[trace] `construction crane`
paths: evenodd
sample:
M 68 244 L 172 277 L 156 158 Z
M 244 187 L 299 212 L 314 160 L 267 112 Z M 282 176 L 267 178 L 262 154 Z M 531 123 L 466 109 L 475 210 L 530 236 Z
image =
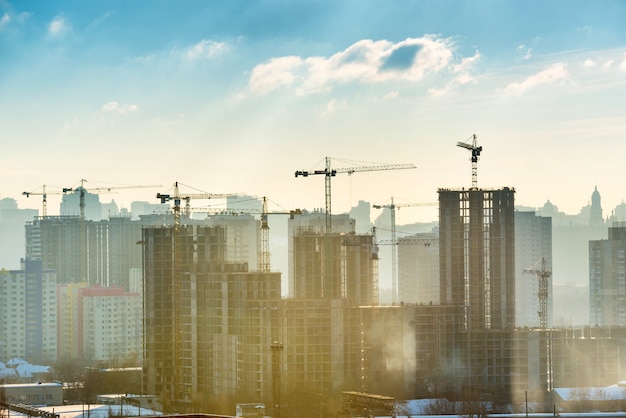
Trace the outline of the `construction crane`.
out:
M 79 192 L 79 201 L 80 219 L 85 219 L 85 194 L 86 192 L 98 194 L 99 193 L 107 193 L 113 190 L 124 189 L 151 188 L 160 187 L 162 185 L 140 185 L 118 186 L 100 187 L 94 188 L 90 188 L 86 191 L 85 184 L 88 180 L 82 179 L 80 181 L 80 186 L 73 188 L 63 188 L 62 191 L 63 193 L 72 192 Z
M 41 195 L 43 199 L 42 202 L 42 216 L 45 217 L 47 216 L 47 195 L 50 194 L 63 194 L 64 192 L 63 190 L 55 191 L 47 191 L 45 183 L 42 187 L 42 191 L 23 192 L 22 194 L 26 196 L 27 198 L 31 196 L 32 195 Z
M 478 146 L 477 141 L 477 137 L 474 133 L 469 139 L 464 142 L 459 141 L 456 145 L 467 150 L 471 151 L 472 175 L 472 188 L 477 188 L 477 163 L 479 159 L 480 154 L 482 150 L 482 146 Z M 471 140 L 471 143 L 467 142 Z
M 229 194 L 201 193 L 181 194 L 178 186 L 183 184 L 176 182 L 174 184 L 173 194 L 167 194 L 157 193 L 156 197 L 160 200 L 162 204 L 174 200 L 174 205 L 172 210 L 174 217 L 174 226 L 176 231 L 180 230 L 181 209 L 181 201 L 185 199 L 185 215 L 189 216 L 191 210 L 190 205 L 190 199 L 225 199 L 232 196 L 236 196 L 239 194 Z
M 260 213 L 261 221 L 260 232 L 260 247 L 257 258 L 258 268 L 260 272 L 271 272 L 269 233 L 270 229 L 268 219 L 268 215 L 289 215 L 300 214 L 303 212 L 299 209 L 287 211 L 268 211 L 268 199 L 264 196 L 262 199 L 262 209 Z M 242 208 L 229 210 L 220 209 L 205 211 L 208 213 L 216 214 L 233 215 L 248 214 L 250 215 L 259 214 L 259 209 L 243 209 Z
M 393 196 L 391 198 L 391 203 L 386 205 L 378 205 L 374 204 L 372 208 L 378 209 L 382 209 L 386 208 L 390 209 L 391 217 L 391 224 L 392 262 L 392 300 L 395 304 L 397 300 L 397 286 L 398 282 L 397 273 L 397 252 L 396 247 L 397 243 L 396 232 L 396 209 L 400 209 L 402 207 L 427 206 L 436 206 L 438 202 L 411 203 L 395 204 Z
M 307 177 L 310 175 L 325 175 L 325 200 L 326 226 L 326 235 L 331 234 L 332 230 L 331 225 L 331 178 L 335 176 L 339 173 L 346 173 L 350 175 L 356 172 L 393 170 L 406 169 L 414 169 L 417 167 L 413 164 L 382 164 L 366 166 L 357 166 L 338 168 L 331 168 L 331 157 L 325 157 L 325 169 L 323 170 L 305 171 L 303 170 L 295 172 L 295 177 Z M 337 160 L 342 162 L 354 163 L 353 161 L 343 160 Z
M 545 257 L 543 257 L 535 263 L 532 267 L 523 269 L 523 273 L 535 274 L 538 281 L 538 289 L 539 309 L 538 313 L 539 317 L 540 327 L 544 329 L 548 328 L 548 309 L 549 287 L 549 279 L 552 274 L 551 270 L 548 270 L 546 266 L 547 263 Z
M 302 214 L 301 210 L 299 209 L 288 211 L 275 211 L 269 212 L 268 207 L 267 199 L 264 195 L 263 200 L 261 219 L 261 246 L 258 263 L 259 271 L 264 272 L 269 272 L 271 267 L 270 260 L 269 228 L 268 215 L 287 215 Z

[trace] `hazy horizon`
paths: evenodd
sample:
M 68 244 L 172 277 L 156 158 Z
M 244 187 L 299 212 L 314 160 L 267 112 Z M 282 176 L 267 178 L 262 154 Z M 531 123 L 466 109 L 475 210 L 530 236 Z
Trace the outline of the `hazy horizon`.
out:
M 325 157 L 343 158 L 358 165 L 413 163 L 416 170 L 340 174 L 333 178 L 333 213 L 344 213 L 360 199 L 383 205 L 391 196 L 408 201 L 435 201 L 438 188 L 470 187 L 471 181 L 469 154 L 455 145 L 476 134 L 483 151 L 478 164 L 478 186 L 486 188 L 515 187 L 516 201 L 535 208 L 550 200 L 566 213 L 573 213 L 586 204 L 595 185 L 601 190 L 604 208 L 613 208 L 626 198 L 622 180 L 614 167 L 620 167 L 626 127 L 622 111 L 626 104 L 626 3 L 619 1 L 590 2 L 586 1 L 515 2 L 446 0 L 437 2 L 404 0 L 387 1 L 383 9 L 374 1 L 217 1 L 153 2 L 37 2 L 2 1 L 0 9 L 0 134 L 7 149 L 0 161 L 4 182 L 0 195 L 17 199 L 21 207 L 41 207 L 38 201 L 20 194 L 43 186 L 72 187 L 87 178 L 86 189 L 107 186 L 162 185 L 161 189 L 128 189 L 111 195 L 121 206 L 136 200 L 155 201 L 155 192 L 166 192 L 176 180 L 211 193 L 242 193 L 268 197 L 285 208 L 324 207 L 324 182 L 322 177 L 294 178 L 295 170 L 323 169 Z

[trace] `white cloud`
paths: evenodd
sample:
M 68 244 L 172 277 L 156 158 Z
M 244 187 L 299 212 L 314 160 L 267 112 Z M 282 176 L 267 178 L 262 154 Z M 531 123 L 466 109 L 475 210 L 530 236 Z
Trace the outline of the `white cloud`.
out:
M 210 40 L 202 40 L 196 44 L 189 47 L 184 50 L 183 55 L 186 59 L 192 60 L 207 59 L 211 58 L 227 50 L 227 45 L 223 42 L 218 42 Z
M 11 18 L 9 14 L 8 13 L 4 13 L 0 19 L 0 30 L 7 26 L 11 20 Z
M 532 50 L 534 49 L 523 44 L 521 44 L 516 48 L 517 52 L 521 55 L 521 59 L 524 60 L 529 60 L 532 56 Z
M 615 61 L 610 59 L 606 61 L 602 66 L 603 69 L 607 69 L 611 68 L 614 65 Z
M 391 91 L 383 97 L 383 99 L 384 101 L 396 99 L 398 96 L 399 98 L 399 93 L 396 91 Z
M 504 93 L 510 95 L 523 95 L 527 90 L 532 89 L 541 85 L 551 84 L 558 80 L 562 80 L 568 76 L 567 66 L 563 63 L 557 63 L 552 65 L 548 68 L 527 78 L 521 82 L 514 82 L 510 84 L 504 89 Z
M 338 52 L 329 57 L 314 56 L 305 58 L 295 56 L 277 57 L 255 67 L 252 71 L 249 82 L 249 89 L 252 93 L 265 94 L 286 86 L 293 87 L 298 96 L 331 91 L 334 86 L 355 82 L 367 84 L 394 81 L 418 82 L 428 75 L 446 71 L 455 72 L 453 46 L 450 40 L 438 38 L 434 36 L 425 36 L 421 38 L 410 38 L 397 43 L 386 41 L 361 40 Z M 462 63 L 460 68 L 466 68 L 470 63 Z
M 101 109 L 103 112 L 107 112 L 121 114 L 132 113 L 138 111 L 138 106 L 133 104 L 121 104 L 116 101 L 109 101 L 103 105 Z
M 477 50 L 473 57 L 466 57 L 461 60 L 461 63 L 454 65 L 451 72 L 456 75 L 442 88 L 431 88 L 427 91 L 431 96 L 440 97 L 445 95 L 455 87 L 471 83 L 476 85 L 476 80 L 474 76 L 471 75 L 470 71 L 472 67 L 481 57 L 480 53 Z
M 332 98 L 321 111 L 319 115 L 322 118 L 327 117 L 336 112 L 340 110 L 344 110 L 348 107 L 345 100 L 339 100 Z
M 250 89 L 253 93 L 260 94 L 265 94 L 284 86 L 290 86 L 296 79 L 296 73 L 303 67 L 303 62 L 301 58 L 294 56 L 275 58 L 264 64 L 259 65 L 254 68 L 250 77 L 249 84 Z
M 57 16 L 52 20 L 48 26 L 48 33 L 53 36 L 61 36 L 69 30 L 70 26 L 66 19 L 61 16 Z
M 624 53 L 624 60 L 621 62 L 620 67 L 621 70 L 626 70 L 626 53 Z
M 583 64 L 584 67 L 589 67 L 589 68 L 597 66 L 596 65 L 596 63 L 591 59 L 586 59 Z

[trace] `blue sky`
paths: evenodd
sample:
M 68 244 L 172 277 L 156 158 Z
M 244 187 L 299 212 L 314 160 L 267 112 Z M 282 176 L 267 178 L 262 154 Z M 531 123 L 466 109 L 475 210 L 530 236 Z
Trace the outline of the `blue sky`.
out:
M 250 1 L 0 1 L 0 172 L 4 179 L 0 196 L 17 198 L 20 207 L 40 208 L 40 200 L 21 196 L 21 192 L 74 186 L 84 178 L 88 187 L 162 184 L 160 189 L 133 189 L 100 197 L 128 207 L 131 200 L 155 201 L 156 192 L 167 192 L 175 181 L 212 193 L 245 193 L 268 197 L 284 209 L 324 207 L 323 177 L 294 178 L 295 170 L 322 169 L 325 156 L 336 158 L 335 167 L 377 165 L 381 163 L 414 163 L 418 169 L 338 175 L 333 181 L 333 212 L 340 213 L 361 200 L 385 205 L 393 195 L 397 202 L 436 201 L 438 187 L 468 187 L 471 183 L 469 153 L 454 145 L 476 134 L 484 149 L 477 167 L 480 187 L 516 187 L 518 204 L 539 207 L 548 199 L 569 214 L 587 204 L 596 185 L 602 195 L 605 214 L 626 198 L 623 178 L 626 149 L 626 3 L 622 1 Z M 420 216 L 436 218 L 435 208 L 402 210 L 399 223 Z M 49 214 L 54 214 L 55 196 L 49 196 Z

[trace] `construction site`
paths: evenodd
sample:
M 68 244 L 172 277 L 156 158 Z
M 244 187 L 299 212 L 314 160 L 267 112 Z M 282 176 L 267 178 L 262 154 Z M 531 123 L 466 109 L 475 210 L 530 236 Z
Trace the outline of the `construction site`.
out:
M 549 403 L 551 390 L 557 386 L 608 385 L 617 382 L 625 371 L 621 361 L 626 331 L 614 329 L 610 338 L 585 339 L 585 334 L 550 327 L 550 271 L 545 261 L 533 266 L 516 266 L 515 189 L 508 187 L 496 189 L 477 187 L 477 163 L 482 150 L 475 135 L 456 145 L 471 152 L 471 188 L 438 189 L 438 202 L 424 203 L 372 205 L 377 209 L 391 210 L 391 242 L 378 241 L 375 227 L 369 233 L 357 233 L 356 221 L 347 214 L 332 213 L 332 179 L 339 174 L 416 168 L 411 164 L 333 166 L 336 161 L 326 157 L 324 169 L 294 172 L 297 179 L 323 175 L 325 210 L 268 210 L 268 199 L 182 190 L 185 186 L 177 182 L 169 192 L 155 195 L 164 212 L 141 215 L 137 221 L 123 216 L 100 220 L 86 219 L 86 200 L 92 193 L 83 184 L 73 192 L 78 196 L 78 215 L 46 216 L 39 217 L 26 225 L 27 258 L 42 259 L 44 268 L 55 269 L 60 283 L 85 283 L 137 291 L 143 295 L 142 392 L 157 397 L 165 412 L 188 413 L 206 411 L 225 413 L 236 404 L 262 404 L 272 416 L 325 416 L 344 408 L 388 408 L 392 400 L 439 397 L 468 402 L 490 400 L 494 410 L 519 407 L 529 395 L 535 400 Z M 438 231 L 399 238 L 396 233 L 395 211 L 401 207 L 438 205 Z M 516 321 L 516 271 L 532 276 L 538 287 L 537 327 L 518 327 Z M 287 278 L 273 268 L 270 247 L 270 218 L 277 216 L 287 218 Z M 392 303 L 380 302 L 379 267 L 381 245 L 392 245 Z M 224 209 L 192 208 L 191 201 L 212 199 L 240 203 Z M 571 356 L 587 361 L 584 370 Z

